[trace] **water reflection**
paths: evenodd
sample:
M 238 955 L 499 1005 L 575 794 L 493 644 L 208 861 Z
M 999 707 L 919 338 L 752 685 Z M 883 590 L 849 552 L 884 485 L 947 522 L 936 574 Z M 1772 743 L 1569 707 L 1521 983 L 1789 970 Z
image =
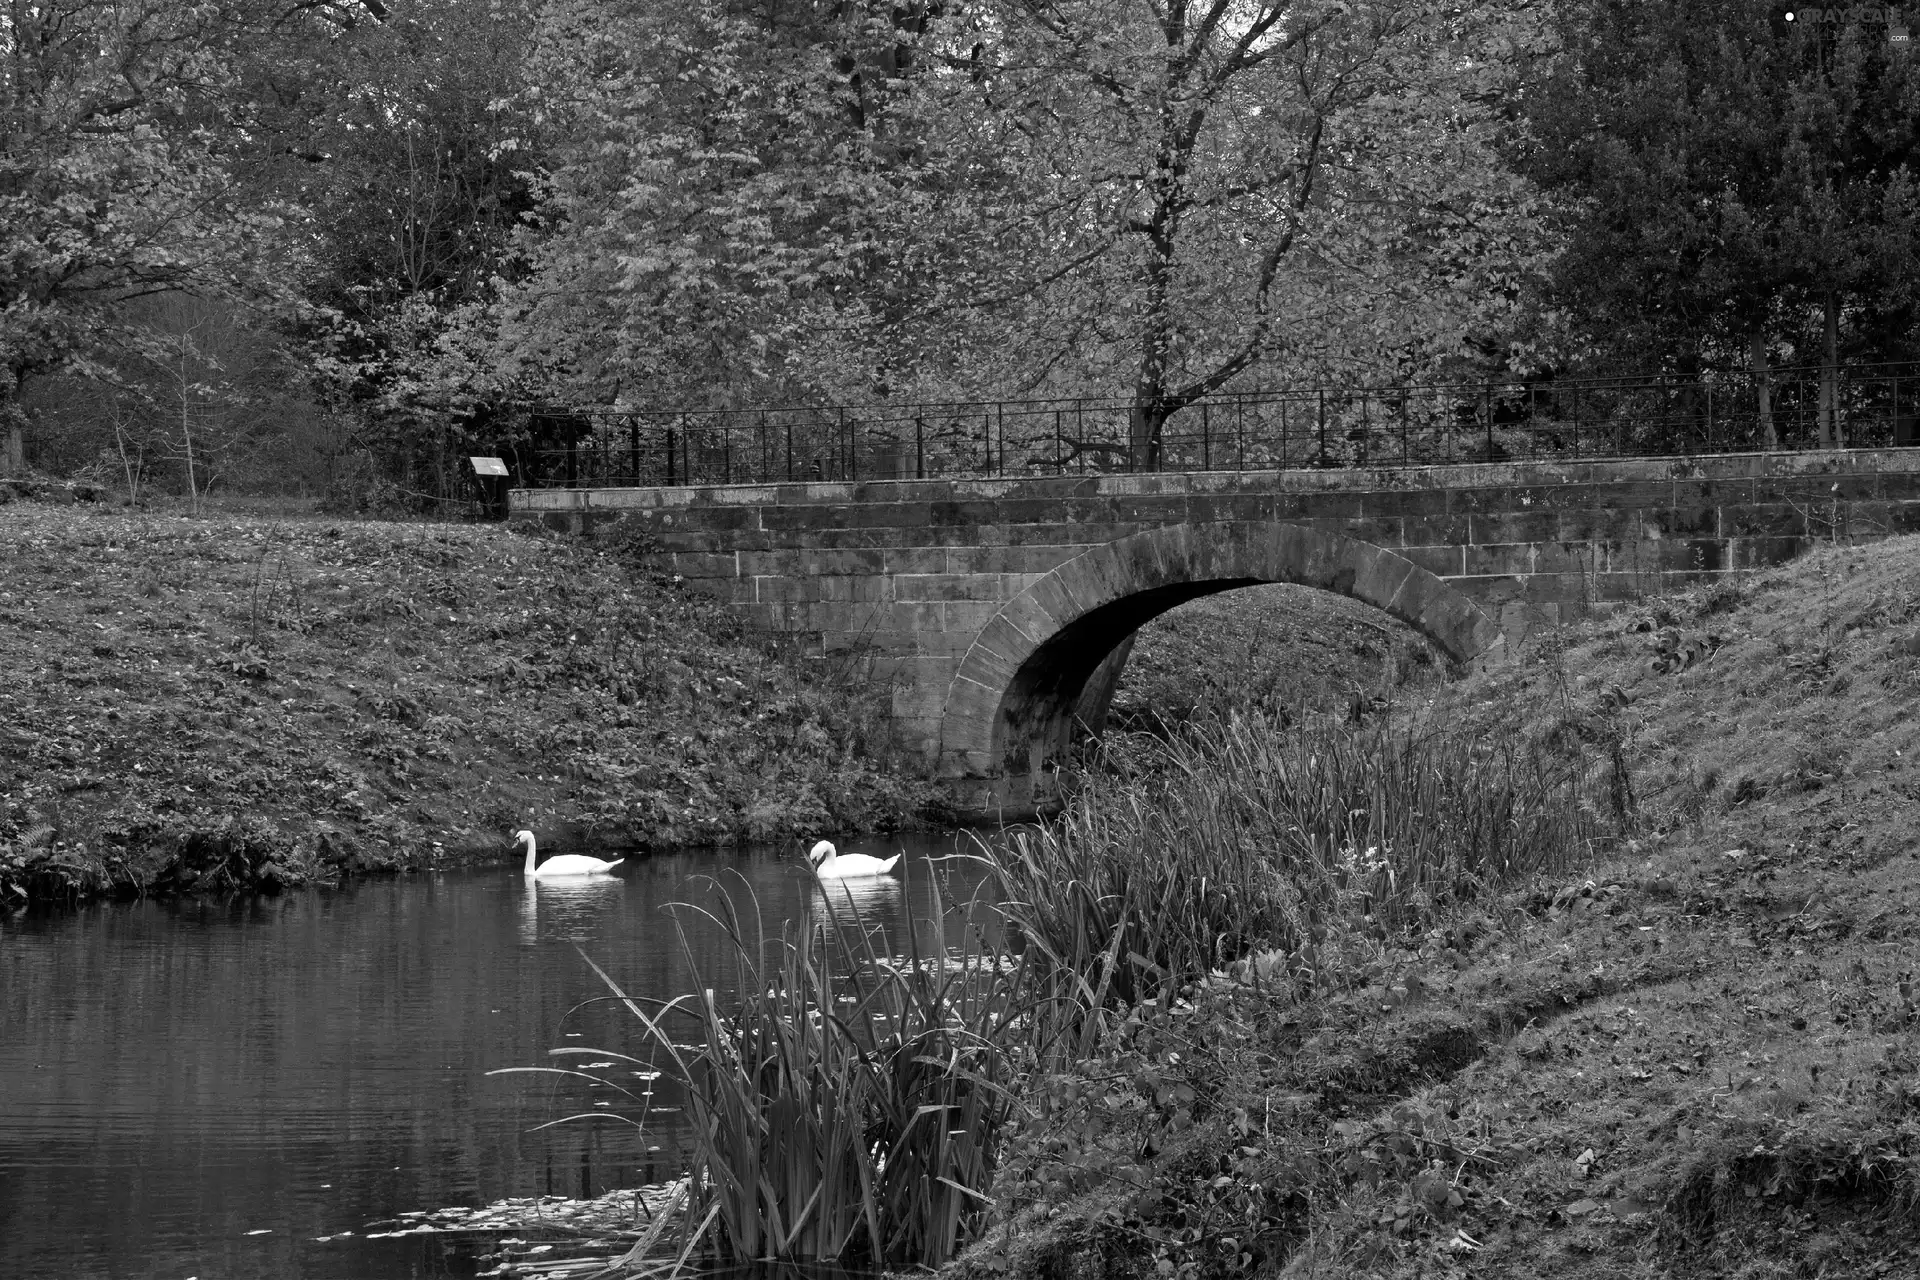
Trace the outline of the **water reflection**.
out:
M 616 876 L 595 876 L 572 881 L 526 881 L 519 903 L 519 936 L 522 947 L 536 947 L 543 939 L 582 943 L 600 936 L 603 922 L 624 913 L 625 881 Z
M 885 936 L 889 923 L 897 927 L 906 920 L 903 882 L 894 875 L 815 881 L 807 902 L 805 922 L 808 928 L 819 932 L 821 940 L 831 945 L 846 945 L 859 955 L 864 949 L 863 939 L 871 942 L 877 954 L 889 954 L 897 948 L 887 945 Z

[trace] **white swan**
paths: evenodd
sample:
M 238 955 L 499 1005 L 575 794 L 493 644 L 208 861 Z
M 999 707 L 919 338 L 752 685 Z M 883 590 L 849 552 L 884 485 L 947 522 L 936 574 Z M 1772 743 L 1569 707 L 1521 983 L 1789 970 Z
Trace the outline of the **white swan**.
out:
M 822 840 L 812 847 L 808 855 L 817 876 L 822 879 L 839 879 L 886 875 L 901 858 L 899 854 L 884 860 L 861 854 L 840 855 L 830 841 Z
M 625 859 L 617 859 L 611 862 L 580 855 L 562 855 L 550 858 L 536 869 L 536 841 L 533 831 L 521 830 L 515 837 L 516 844 L 525 842 L 527 853 L 523 874 L 530 879 L 561 878 L 608 874 Z

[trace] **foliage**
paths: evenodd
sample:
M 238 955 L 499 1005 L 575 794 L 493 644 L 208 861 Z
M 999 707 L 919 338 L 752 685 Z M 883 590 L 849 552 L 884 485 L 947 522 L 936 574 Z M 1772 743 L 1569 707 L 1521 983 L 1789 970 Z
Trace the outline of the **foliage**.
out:
M 1846 359 L 1905 359 L 1914 316 L 1920 212 L 1914 163 L 1920 68 L 1889 41 L 1882 9 L 1815 10 L 1844 20 L 1787 25 L 1776 20 L 1778 7 L 1753 0 L 1696 0 L 1653 10 L 1594 4 L 1566 10 L 1564 50 L 1522 101 L 1532 127 L 1521 166 L 1556 196 L 1569 233 L 1568 251 L 1553 272 L 1552 304 L 1573 315 L 1595 359 L 1622 370 L 1663 366 L 1684 374 L 1706 365 L 1775 360 L 1802 365 L 1825 359 L 1823 300 L 1836 296 Z
M 528 233 L 529 276 L 480 322 L 503 374 L 579 402 L 721 402 L 767 388 L 796 387 L 856 400 L 911 390 L 934 398 L 1132 385 L 1150 435 L 1171 411 L 1284 353 L 1299 374 L 1393 376 L 1459 353 L 1462 330 L 1495 324 L 1544 247 L 1529 191 L 1498 166 L 1491 101 L 1533 33 L 1523 12 L 1469 20 L 1417 4 L 1169 6 L 1102 0 L 1066 5 L 842 6 L 838 22 L 756 15 L 713 1 L 683 7 L 573 0 L 542 15 L 537 104 L 564 144 L 543 194 L 540 230 Z
M 0 19 L 0 311 L 0 428 L 18 427 L 17 395 L 23 378 L 89 359 L 119 335 L 117 308 L 130 299 L 173 290 L 230 298 L 274 294 L 270 269 L 285 247 L 276 240 L 284 211 L 275 201 L 253 202 L 240 193 L 229 167 L 233 140 L 224 117 L 235 85 L 232 33 L 253 18 L 241 6 L 164 4 L 149 0 L 56 0 L 45 4 L 12 3 Z

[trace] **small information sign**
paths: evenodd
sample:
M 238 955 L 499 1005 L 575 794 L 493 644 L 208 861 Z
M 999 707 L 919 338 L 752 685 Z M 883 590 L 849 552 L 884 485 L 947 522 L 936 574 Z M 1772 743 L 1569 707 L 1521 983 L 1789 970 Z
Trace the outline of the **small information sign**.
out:
M 502 459 L 495 457 L 480 457 L 476 456 L 469 459 L 476 474 L 482 476 L 504 477 L 508 475 L 508 471 Z

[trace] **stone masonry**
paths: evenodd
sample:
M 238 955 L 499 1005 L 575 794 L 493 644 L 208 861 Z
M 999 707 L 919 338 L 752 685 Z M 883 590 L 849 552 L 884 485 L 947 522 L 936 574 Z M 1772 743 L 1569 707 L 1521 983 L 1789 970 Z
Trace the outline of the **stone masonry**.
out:
M 642 534 L 654 566 L 718 595 L 753 626 L 800 637 L 824 651 L 863 650 L 877 679 L 890 683 L 898 741 L 948 785 L 961 811 L 1015 817 L 1048 804 L 1055 761 L 1077 734 L 1099 726 L 1137 626 L 1170 607 L 1205 594 L 1263 582 L 1300 582 L 1368 601 L 1422 631 L 1459 662 L 1488 661 L 1530 631 L 1649 595 L 1784 561 L 1829 538 L 1864 540 L 1920 529 L 1920 448 L 1382 469 L 884 481 L 672 488 L 514 491 L 511 515 L 588 537 L 618 528 Z

